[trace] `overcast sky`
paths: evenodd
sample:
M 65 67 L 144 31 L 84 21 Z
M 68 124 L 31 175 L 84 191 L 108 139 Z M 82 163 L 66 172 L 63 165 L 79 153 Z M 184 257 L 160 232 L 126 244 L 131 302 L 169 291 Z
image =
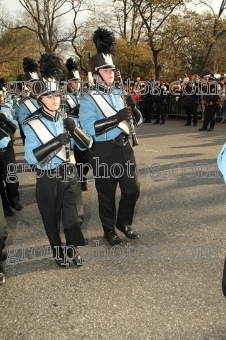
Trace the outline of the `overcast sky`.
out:
M 18 10 L 23 10 L 23 6 L 19 3 L 19 0 L 2 0 L 2 3 L 9 12 L 11 12 L 12 15 L 16 15 Z M 220 5 L 222 1 L 220 0 L 205 0 L 212 4 L 212 6 L 214 10 L 216 13 L 219 11 Z M 199 11 L 202 11 L 204 9 L 208 10 L 207 9 L 209 8 L 203 5 L 198 7 L 197 6 L 189 7 L 194 10 L 199 9 Z M 67 18 L 67 21 L 70 20 L 70 13 Z M 102 0 L 104 5 L 105 3 L 106 5 L 106 0 Z M 98 1 L 101 3 L 101 0 Z M 226 10 L 225 13 L 226 15 Z M 71 17 L 72 19 L 72 16 Z
M 16 16 L 21 10 L 24 11 L 25 11 L 24 7 L 19 3 L 19 0 L 1 0 L 1 2 L 5 8 L 12 16 Z M 71 13 L 67 14 L 67 23 L 69 19 L 73 20 L 73 14 L 69 14 Z

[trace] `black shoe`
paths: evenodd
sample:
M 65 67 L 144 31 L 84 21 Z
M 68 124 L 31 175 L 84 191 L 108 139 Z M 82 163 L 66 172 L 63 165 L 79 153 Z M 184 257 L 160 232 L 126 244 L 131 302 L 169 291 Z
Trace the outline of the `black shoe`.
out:
M 87 191 L 88 190 L 87 181 L 83 181 L 85 182 L 81 182 L 81 190 L 83 191 Z
M 69 262 L 73 262 L 74 265 L 79 266 L 83 266 L 83 260 L 80 253 L 79 249 L 76 249 L 76 254 L 75 252 L 72 248 L 68 248 L 67 252 L 68 260 Z
M 19 203 L 15 205 L 15 210 L 17 211 L 21 211 L 23 208 L 23 206 Z
M 13 216 L 14 214 L 10 207 L 5 207 L 7 208 L 3 208 L 4 214 L 7 216 Z
M 113 246 L 116 245 L 122 244 L 122 241 L 118 236 L 115 231 L 108 231 L 110 232 L 104 231 L 104 237 L 108 242 L 109 244 Z
M 165 123 L 165 121 L 163 121 L 159 124 L 162 125 L 166 124 Z
M 185 126 L 191 126 L 191 122 L 190 124 L 188 123 L 186 123 Z
M 63 259 L 56 259 L 55 261 L 58 266 L 62 268 L 68 268 L 69 267 L 69 263 L 67 260 L 65 264 L 65 260 L 64 262 Z
M 15 203 L 11 205 L 11 207 L 18 211 L 20 211 L 24 208 L 23 207 L 20 203 Z
M 124 225 L 122 226 L 116 225 L 116 228 L 123 233 L 124 233 L 127 238 L 133 239 L 137 239 L 139 238 L 139 234 L 132 230 L 131 229 L 128 225 Z
M 7 253 L 3 252 L 2 253 L 0 257 L 0 263 L 2 263 L 6 261 L 7 257 Z
M 4 273 L 2 268 L 0 265 L 0 284 L 1 286 L 4 282 L 5 284 L 5 273 Z
M 155 122 L 152 123 L 154 124 L 159 124 L 159 121 L 155 121 Z
M 210 131 L 214 131 L 214 129 L 215 128 L 211 127 L 207 130 Z
M 63 253 L 63 252 L 60 251 L 60 252 L 56 254 L 57 253 L 53 252 L 53 258 L 58 266 L 62 268 L 68 268 L 70 264 L 69 263 L 66 257 Z
M 198 130 L 200 131 L 206 131 L 208 129 L 203 127 Z

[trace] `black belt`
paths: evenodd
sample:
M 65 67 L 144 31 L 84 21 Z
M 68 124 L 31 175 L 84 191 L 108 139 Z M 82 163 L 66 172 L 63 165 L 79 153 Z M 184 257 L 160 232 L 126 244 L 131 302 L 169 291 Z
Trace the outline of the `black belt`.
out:
M 8 144 L 7 147 L 3 148 L 0 148 L 0 152 L 4 152 L 10 149 L 11 147 L 12 146 Z
M 120 134 L 112 140 L 113 143 L 124 144 L 122 145 L 126 144 L 129 138 L 129 136 L 123 133 Z

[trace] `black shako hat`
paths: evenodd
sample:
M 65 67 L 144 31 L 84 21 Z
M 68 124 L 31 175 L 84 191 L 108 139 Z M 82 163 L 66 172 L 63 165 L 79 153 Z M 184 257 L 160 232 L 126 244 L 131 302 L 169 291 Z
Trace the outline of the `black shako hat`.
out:
M 23 80 L 24 75 L 22 74 L 18 74 L 18 75 L 16 79 L 17 84 L 16 82 L 16 88 L 20 89 L 18 90 L 21 91 L 27 92 L 29 91 L 25 84 L 24 83 L 24 78 Z
M 42 54 L 40 60 L 39 59 L 41 78 L 34 83 L 32 87 L 32 93 L 38 98 L 42 97 L 43 96 L 48 96 L 56 94 L 56 95 L 60 95 L 60 80 L 63 74 L 63 69 L 61 59 L 53 53 L 45 53 L 47 54 Z
M 114 52 L 115 38 L 113 32 L 108 31 L 107 29 L 99 28 L 94 32 L 93 39 L 93 41 L 95 45 L 97 50 L 97 54 L 91 57 L 88 62 L 92 74 L 96 72 L 100 69 L 114 69 L 116 68 L 112 60 L 112 55 L 114 55 L 115 50 Z
M 37 62 L 33 59 L 29 57 L 24 57 L 23 60 L 23 69 L 25 73 L 23 77 L 22 77 L 24 81 L 28 81 L 31 82 L 36 80 L 39 79 L 38 73 L 39 69 L 39 66 Z
M 74 59 L 70 57 L 69 60 L 68 58 L 65 65 L 68 70 L 68 73 L 66 75 L 66 79 L 67 81 L 70 80 L 72 81 L 81 80 L 79 73 L 78 66 L 78 64 L 73 60 Z

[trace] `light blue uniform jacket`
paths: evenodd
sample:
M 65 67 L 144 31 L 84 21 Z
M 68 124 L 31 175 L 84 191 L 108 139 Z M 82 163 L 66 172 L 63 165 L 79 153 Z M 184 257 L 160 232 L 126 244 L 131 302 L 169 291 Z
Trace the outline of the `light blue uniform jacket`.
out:
M 42 143 L 35 132 L 33 130 L 28 124 L 30 120 L 38 119 L 41 120 L 53 136 L 53 138 L 64 132 L 63 121 L 62 115 L 60 111 L 58 111 L 56 117 L 54 117 L 43 110 L 39 109 L 32 115 L 25 120 L 23 124 L 23 129 L 26 136 L 25 143 L 25 158 L 29 164 L 36 164 L 38 169 L 48 170 L 49 169 L 54 169 L 62 163 L 62 159 L 61 159 L 56 156 L 53 157 L 51 161 L 47 164 L 45 166 L 41 167 L 33 152 L 33 150 L 42 145 Z M 74 145 L 75 144 L 82 150 L 86 150 L 79 147 L 72 137 L 70 140 L 70 146 L 72 150 Z M 76 123 L 79 128 L 79 121 L 74 117 L 69 116 L 76 122 Z M 93 138 L 91 137 L 89 148 L 91 147 L 93 142 Z
M 225 143 L 222 148 L 218 156 L 217 161 L 218 166 L 220 170 L 223 175 L 223 177 L 226 184 L 226 143 Z
M 14 124 L 16 125 L 18 131 L 18 122 L 13 118 L 11 110 L 12 107 L 11 103 L 7 103 L 7 102 L 3 104 L 1 104 L 1 108 L 0 110 L 5 114 L 6 118 Z M 8 136 L 3 138 L 0 142 L 0 148 L 5 148 L 11 140 L 11 138 L 9 134 L 8 135 Z
M 79 117 L 82 128 L 89 134 L 92 136 L 94 136 L 96 141 L 106 141 L 111 140 L 118 136 L 122 131 L 119 127 L 115 127 L 105 133 L 96 136 L 95 132 L 94 123 L 99 120 L 105 118 L 103 114 L 89 93 L 84 93 L 84 95 L 80 96 L 80 104 Z M 102 95 L 108 102 L 117 112 L 125 107 L 121 95 L 120 89 L 112 87 L 108 93 L 103 92 L 99 89 L 97 96 Z M 140 119 L 137 125 L 141 124 L 143 120 L 140 112 Z
M 22 125 L 23 121 L 30 115 L 36 111 L 40 106 L 37 101 L 34 97 L 29 96 L 20 101 L 19 105 L 18 118 L 19 123 Z M 32 109 L 33 107 L 35 108 L 32 112 L 29 108 L 25 103 L 25 102 L 30 101 Z

